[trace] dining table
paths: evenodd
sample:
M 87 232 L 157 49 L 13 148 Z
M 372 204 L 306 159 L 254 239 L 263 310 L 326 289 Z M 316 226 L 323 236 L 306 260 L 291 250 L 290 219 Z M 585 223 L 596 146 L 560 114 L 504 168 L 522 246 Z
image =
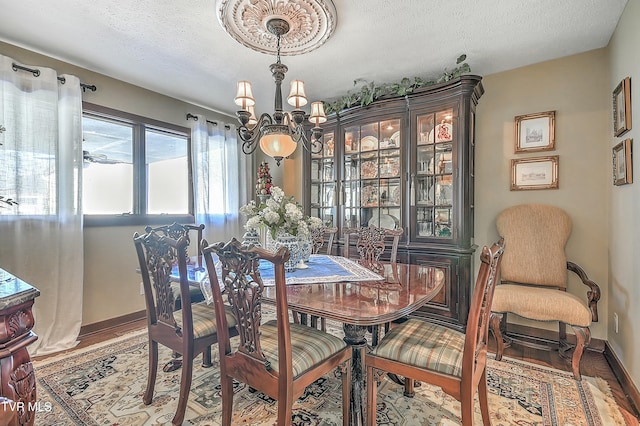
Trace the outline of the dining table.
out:
M 339 256 L 323 255 L 311 255 L 305 268 L 286 273 L 286 295 L 289 309 L 303 315 L 334 320 L 342 324 L 344 340 L 352 349 L 352 375 L 349 425 L 364 425 L 366 401 L 364 353 L 368 348 L 367 333 L 371 327 L 377 327 L 406 317 L 427 303 L 442 291 L 445 283 L 445 272 L 440 268 L 425 265 L 381 262 L 375 272 L 361 265 L 358 261 Z M 263 303 L 275 305 L 276 293 L 272 264 L 261 260 L 260 271 L 264 286 Z M 193 285 L 199 285 L 206 298 L 211 300 L 211 291 L 206 269 L 198 266 L 195 262 L 190 262 L 187 269 L 189 282 Z

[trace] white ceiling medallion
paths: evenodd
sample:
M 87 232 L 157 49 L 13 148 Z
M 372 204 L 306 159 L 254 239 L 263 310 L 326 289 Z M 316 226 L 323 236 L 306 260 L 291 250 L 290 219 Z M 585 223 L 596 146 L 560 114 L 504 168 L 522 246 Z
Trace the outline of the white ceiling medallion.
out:
M 235 39 L 242 44 L 252 49 L 263 53 L 272 54 L 276 53 L 277 40 L 275 35 L 267 29 L 267 22 L 274 18 L 284 19 L 289 24 L 290 30 L 281 37 L 281 55 L 299 55 L 313 50 L 323 45 L 334 32 L 337 22 L 337 18 L 335 6 L 331 0 L 218 0 L 217 5 L 217 14 L 222 27 Z

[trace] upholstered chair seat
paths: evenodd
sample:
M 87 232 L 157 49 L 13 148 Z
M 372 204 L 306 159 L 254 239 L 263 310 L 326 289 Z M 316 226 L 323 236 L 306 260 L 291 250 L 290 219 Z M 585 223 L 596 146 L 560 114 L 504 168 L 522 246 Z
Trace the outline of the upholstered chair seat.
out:
M 194 338 L 198 338 L 213 334 L 216 334 L 217 330 L 215 319 L 215 312 L 213 306 L 203 302 L 201 303 L 194 303 L 191 308 Z M 236 323 L 235 317 L 232 312 L 230 306 L 225 306 L 225 312 L 229 327 L 235 327 Z M 181 309 L 173 313 L 177 326 L 182 328 L 182 311 Z
M 415 319 L 409 319 L 400 326 L 391 328 L 379 344 L 373 349 L 372 354 L 379 357 L 397 361 L 401 363 L 434 371 L 461 378 L 462 370 L 462 363 L 464 350 L 465 334 L 446 327 Z
M 311 368 L 315 365 L 343 350 L 347 345 L 342 339 L 322 331 L 304 325 L 292 323 L 290 326 L 292 363 L 293 377 L 297 377 Z M 264 354 L 274 372 L 278 372 L 279 361 L 278 356 L 278 327 L 276 319 L 266 323 L 261 326 L 261 343 Z
M 581 299 L 573 294 L 552 289 L 508 284 L 503 284 L 496 287 L 492 311 L 497 312 L 514 312 L 526 318 L 539 321 L 559 321 L 572 326 L 589 327 L 592 322 L 592 313 Z
M 181 306 L 181 291 L 180 284 L 176 282 L 171 282 L 171 290 L 173 294 L 174 299 L 176 302 L 176 307 L 178 310 Z M 200 288 L 192 285 L 189 289 L 190 300 L 193 302 L 198 302 L 203 300 L 204 296 Z

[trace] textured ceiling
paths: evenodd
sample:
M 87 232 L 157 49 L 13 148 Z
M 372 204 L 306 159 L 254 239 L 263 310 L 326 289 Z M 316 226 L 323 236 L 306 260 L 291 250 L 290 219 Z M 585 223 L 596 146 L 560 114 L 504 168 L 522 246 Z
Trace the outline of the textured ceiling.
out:
M 445 68 L 453 69 L 457 57 L 465 52 L 473 74 L 486 75 L 606 46 L 628 0 L 485 0 L 451 0 L 443 1 L 411 0 L 334 0 L 338 17 L 337 27 L 332 37 L 317 50 L 298 56 L 285 56 L 282 60 L 289 68 L 285 81 L 285 92 L 290 79 L 304 79 L 310 100 L 331 100 L 354 88 L 353 81 L 359 78 L 392 83 L 404 77 L 438 77 Z M 253 82 L 257 113 L 273 110 L 274 85 L 268 68 L 275 57 L 247 49 L 224 32 L 216 16 L 216 0 L 140 0 L 126 2 L 109 0 L 3 1 L 0 17 L 0 40 L 179 99 L 224 113 L 233 114 L 236 108 L 233 102 L 236 81 L 244 78 Z

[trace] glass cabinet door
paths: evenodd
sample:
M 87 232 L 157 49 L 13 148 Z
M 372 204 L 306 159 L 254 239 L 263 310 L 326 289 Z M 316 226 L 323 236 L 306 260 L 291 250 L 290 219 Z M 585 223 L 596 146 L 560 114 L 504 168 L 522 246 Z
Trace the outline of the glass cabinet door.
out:
M 411 216 L 413 225 L 411 232 L 413 238 L 451 238 L 454 209 L 453 176 L 453 143 L 454 139 L 453 108 L 432 113 L 416 115 L 416 121 L 415 150 L 410 157 L 415 160 L 411 166 L 412 170 L 412 189 Z
M 344 144 L 343 195 L 344 207 L 342 227 L 357 227 L 372 224 L 376 226 L 394 229 L 402 226 L 401 202 L 402 203 L 401 165 L 402 140 L 400 127 L 401 119 L 394 119 L 344 127 Z
M 336 189 L 337 176 L 335 166 L 334 152 L 335 146 L 335 131 L 328 131 L 323 134 L 323 150 L 317 154 L 312 154 L 310 166 L 311 171 L 310 175 L 311 183 L 310 210 L 311 215 L 322 219 L 326 226 L 336 226 L 336 207 L 337 203 L 336 196 Z

